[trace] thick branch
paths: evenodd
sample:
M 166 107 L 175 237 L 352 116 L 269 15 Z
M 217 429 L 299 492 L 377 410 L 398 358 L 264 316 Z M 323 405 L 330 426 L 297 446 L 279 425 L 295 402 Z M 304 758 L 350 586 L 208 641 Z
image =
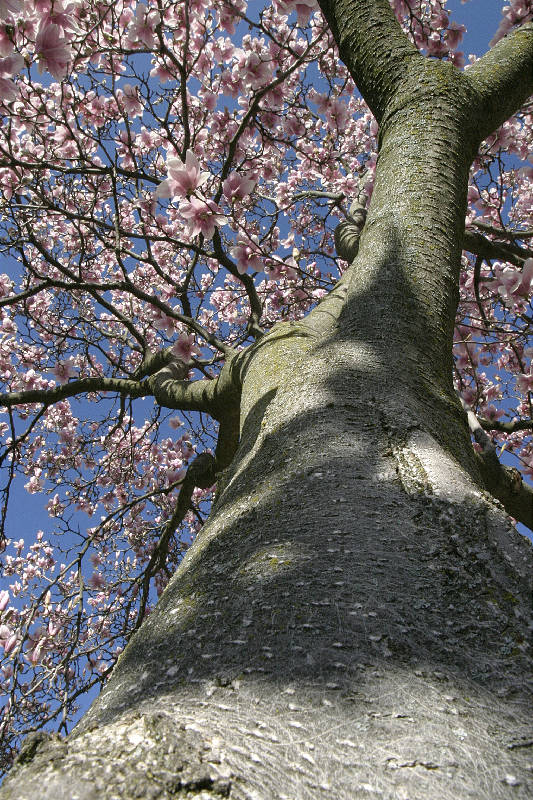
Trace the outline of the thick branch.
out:
M 479 416 L 478 420 L 483 429 L 490 431 L 492 430 L 507 433 L 511 433 L 523 430 L 533 430 L 533 419 L 527 418 L 513 421 L 505 422 L 487 419 Z
M 226 360 L 218 378 L 187 381 L 182 379 L 187 367 L 175 359 L 147 379 L 143 385 L 148 385 L 157 402 L 168 408 L 203 411 L 222 423 L 230 419 L 239 418 L 241 383 L 240 371 L 249 357 L 249 349 Z
M 477 455 L 478 466 L 485 485 L 489 492 L 501 502 L 508 514 L 533 531 L 533 489 L 524 483 L 518 470 L 502 465 L 497 456 L 495 447 L 493 442 L 472 410 L 461 397 L 461 402 L 466 413 L 471 434 L 482 450 Z
M 405 36 L 387 0 L 319 0 L 320 7 L 337 43 L 340 55 L 351 74 L 365 100 L 379 122 L 392 96 L 405 78 L 408 58 L 420 57 L 417 49 Z
M 507 119 L 519 109 L 533 92 L 533 23 L 527 23 L 516 29 L 498 43 L 464 73 L 478 96 L 478 107 L 474 111 L 478 121 L 480 141 L 488 136 Z
M 115 378 L 97 377 L 88 377 L 62 384 L 52 389 L 38 389 L 0 394 L 0 406 L 9 407 L 31 403 L 43 403 L 46 407 L 64 399 L 85 393 L 108 391 L 127 395 L 133 398 L 143 397 L 152 393 L 147 383 L 141 383 L 135 380 Z
M 472 224 L 480 230 L 493 234 L 501 238 L 514 241 L 527 239 L 533 237 L 533 229 L 508 230 L 500 228 L 475 219 Z
M 143 385 L 148 386 L 156 401 L 163 407 L 184 410 L 204 411 L 210 414 L 215 403 L 215 396 L 218 379 L 210 380 L 205 379 L 193 381 L 182 380 L 184 365 L 174 360 L 146 380 Z M 187 366 L 184 371 L 188 371 Z
M 509 244 L 490 240 L 480 234 L 465 230 L 463 237 L 463 248 L 469 252 L 479 256 L 484 259 L 499 259 L 514 264 L 515 266 L 522 267 L 524 262 L 531 254 L 531 252 L 514 244 Z
M 158 543 L 152 554 L 146 573 L 147 582 L 156 572 L 164 566 L 170 539 L 183 520 L 191 506 L 192 495 L 196 487 L 207 489 L 216 482 L 216 462 L 214 457 L 207 453 L 200 453 L 188 467 L 184 480 L 181 485 L 174 511 L 164 528 Z
M 366 220 L 367 214 L 366 208 L 356 200 L 351 206 L 346 221 L 341 222 L 335 229 L 334 234 L 334 238 L 337 255 L 351 264 L 357 255 L 359 248 L 359 240 Z

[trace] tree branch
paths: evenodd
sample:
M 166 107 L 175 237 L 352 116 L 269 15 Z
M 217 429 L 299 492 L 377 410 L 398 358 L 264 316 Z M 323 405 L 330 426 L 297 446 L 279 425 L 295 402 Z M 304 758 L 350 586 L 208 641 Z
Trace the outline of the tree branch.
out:
M 201 453 L 194 460 L 188 468 L 180 488 L 174 511 L 172 515 L 165 525 L 158 542 L 153 551 L 142 578 L 142 592 L 137 620 L 133 630 L 137 630 L 143 622 L 145 611 L 149 596 L 150 580 L 159 570 L 164 569 L 170 540 L 172 536 L 185 517 L 191 506 L 192 495 L 196 487 L 207 488 L 214 484 L 216 479 L 215 468 L 215 458 L 207 453 Z
M 149 377 L 143 384 L 149 386 L 157 402 L 168 408 L 203 411 L 222 423 L 230 419 L 239 418 L 241 383 L 241 371 L 250 356 L 251 347 L 226 360 L 217 378 L 191 381 L 182 380 L 185 366 L 175 358 Z
M 248 297 L 250 305 L 250 314 L 248 324 L 248 332 L 256 338 L 262 337 L 264 332 L 260 324 L 262 313 L 262 306 L 253 281 L 252 277 L 246 273 L 240 274 L 237 267 L 224 251 L 220 234 L 217 227 L 213 237 L 213 245 L 215 256 L 224 267 L 235 277 L 240 280 L 244 287 Z
M 478 99 L 477 105 L 473 109 L 473 118 L 477 119 L 480 141 L 488 136 L 507 119 L 518 110 L 533 92 L 533 23 L 526 23 L 501 40 L 490 50 L 464 73 L 465 78 L 469 81 Z
M 135 380 L 94 376 L 78 379 L 47 390 L 41 389 L 19 391 L 0 394 L 0 406 L 9 408 L 18 405 L 22 405 L 30 403 L 41 403 L 47 406 L 51 405 L 63 399 L 86 393 L 108 391 L 127 395 L 133 398 L 137 398 L 153 394 L 147 383 L 141 383 Z
M 203 379 L 192 381 L 183 380 L 183 370 L 188 371 L 187 367 L 180 362 L 174 360 L 149 377 L 142 385 L 147 386 L 157 402 L 163 407 L 184 410 L 203 411 L 215 416 L 212 411 L 218 379 L 211 380 Z
M 475 414 L 462 398 L 460 398 L 462 406 L 466 413 L 470 432 L 475 440 L 481 448 L 481 452 L 476 453 L 478 465 L 487 490 L 497 499 L 501 502 L 507 513 L 533 531 L 533 489 L 523 482 L 521 474 L 517 469 L 504 466 L 499 461 L 494 444 L 491 438 L 486 432 Z
M 482 428 L 487 431 L 495 431 L 507 433 L 512 433 L 524 430 L 533 430 L 533 419 L 528 418 L 506 422 L 492 420 L 482 417 L 478 417 L 478 420 Z
M 476 219 L 471 224 L 483 231 L 493 234 L 501 238 L 512 240 L 521 240 L 533 237 L 533 229 L 526 229 L 510 231 L 500 228 L 494 226 Z
M 378 122 L 380 122 L 386 108 L 395 92 L 404 79 L 407 71 L 407 62 L 413 58 L 421 58 L 417 48 L 405 36 L 387 0 L 319 0 L 320 7 L 337 43 L 341 57 Z
M 510 244 L 492 241 L 481 234 L 465 230 L 463 237 L 463 249 L 464 249 L 484 259 L 499 259 L 513 264 L 518 267 L 522 267 L 525 260 L 529 257 L 533 256 L 533 252 L 525 249 L 515 244 Z

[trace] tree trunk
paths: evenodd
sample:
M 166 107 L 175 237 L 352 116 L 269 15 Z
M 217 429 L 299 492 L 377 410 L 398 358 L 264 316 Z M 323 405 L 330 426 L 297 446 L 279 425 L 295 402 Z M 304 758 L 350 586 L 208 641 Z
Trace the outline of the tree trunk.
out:
M 152 798 L 228 796 L 232 798 L 403 798 L 411 800 L 434 798 L 527 798 L 532 793 L 532 736 L 527 688 L 531 672 L 528 648 L 531 548 L 433 433 L 434 405 L 406 389 L 395 391 L 369 342 L 348 340 L 341 331 L 318 338 L 296 325 L 278 327 L 258 349 L 244 380 L 242 444 L 211 516 L 157 607 L 130 643 L 104 692 L 66 743 L 54 738 L 28 748 L 3 789 L 2 798 Z M 470 446 L 461 413 L 453 407 L 456 445 Z
M 482 488 L 464 416 L 451 387 L 451 345 L 468 171 L 479 138 L 467 83 L 450 65 L 416 59 L 403 86 L 381 115 L 381 146 L 374 196 L 358 254 L 347 279 L 302 323 L 279 325 L 234 364 L 242 384 L 240 445 L 222 480 L 213 512 L 155 609 L 125 650 L 105 690 L 66 742 L 53 737 L 29 743 L 0 793 L 3 800 L 210 797 L 301 800 L 372 798 L 396 800 L 493 800 L 533 796 L 533 731 L 531 725 L 531 544 L 512 527 L 501 508 Z

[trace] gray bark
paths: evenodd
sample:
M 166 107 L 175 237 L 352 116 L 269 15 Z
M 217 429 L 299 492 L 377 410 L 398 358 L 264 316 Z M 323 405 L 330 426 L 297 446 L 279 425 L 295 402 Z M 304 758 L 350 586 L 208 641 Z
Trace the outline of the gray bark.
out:
M 533 796 L 533 731 L 531 723 L 531 544 L 511 526 L 501 506 L 485 491 L 472 449 L 465 415 L 451 387 L 451 344 L 469 165 L 491 106 L 487 75 L 464 77 L 448 65 L 422 60 L 400 41 L 382 0 L 322 4 L 365 28 L 364 11 L 377 31 L 348 43 L 337 20 L 328 16 L 346 61 L 381 122 L 381 146 L 374 196 L 355 261 L 337 289 L 302 323 L 280 325 L 231 364 L 231 377 L 240 387 L 240 440 L 237 452 L 221 478 L 214 511 L 157 606 L 126 648 L 105 690 L 66 742 L 52 736 L 30 742 L 0 792 L 2 800 L 34 798 L 208 798 L 271 799 L 495 800 Z M 391 71 L 374 66 L 386 47 Z
M 292 798 L 529 798 L 532 767 L 529 638 L 531 548 L 469 474 L 429 432 L 434 411 L 423 397 L 393 394 L 370 346 L 336 335 L 328 341 L 280 327 L 258 351 L 244 380 L 242 441 L 212 516 L 153 613 L 130 643 L 105 691 L 67 742 L 45 739 L 5 783 L 2 798 L 168 798 L 173 797 Z M 458 410 L 454 426 L 469 446 L 462 417 Z

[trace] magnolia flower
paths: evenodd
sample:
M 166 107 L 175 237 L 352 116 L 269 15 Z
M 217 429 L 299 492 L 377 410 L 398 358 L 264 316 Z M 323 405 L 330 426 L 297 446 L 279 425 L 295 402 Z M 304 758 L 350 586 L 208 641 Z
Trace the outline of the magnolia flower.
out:
M 5 624 L 0 626 L 0 645 L 4 646 L 4 651 L 6 655 L 11 651 L 16 644 L 18 640 L 17 635 Z
M 125 84 L 120 95 L 121 102 L 126 113 L 132 118 L 143 115 L 143 106 L 139 99 L 137 86 L 135 87 L 129 84 Z
M 39 72 L 42 73 L 45 69 L 49 71 L 56 80 L 60 81 L 65 78 L 71 58 L 71 51 L 68 41 L 62 37 L 62 29 L 54 23 L 50 23 L 40 29 L 36 39 L 35 48 L 37 54 L 39 58 Z
M 257 245 L 255 245 L 253 241 L 246 241 L 238 240 L 236 246 L 231 249 L 231 253 L 236 262 L 237 269 L 240 274 L 244 274 L 248 269 L 252 269 L 254 271 L 259 271 L 263 268 L 261 260 L 257 252 Z
M 518 390 L 524 393 L 533 391 L 533 375 L 531 372 L 527 374 L 523 373 L 519 374 L 516 379 Z
M 78 24 L 75 15 L 78 3 L 72 2 L 65 5 L 63 0 L 54 0 L 53 4 L 47 8 L 40 21 L 40 27 L 42 28 L 52 23 L 60 27 L 63 31 L 72 33 L 79 33 L 81 29 Z
M 171 484 L 177 482 L 181 482 L 185 478 L 187 471 L 185 468 L 171 468 L 167 470 L 166 476 L 168 483 Z
M 277 0 L 276 5 L 279 12 L 285 14 L 289 14 L 293 11 L 297 11 L 298 22 L 301 26 L 307 24 L 310 13 L 318 9 L 318 4 L 317 0 Z
M 58 362 L 54 367 L 52 371 L 56 379 L 62 384 L 67 383 L 70 377 L 71 377 L 75 374 L 74 369 L 74 362 L 71 358 L 67 360 L 62 362 Z
M 88 582 L 91 587 L 96 590 L 103 588 L 107 585 L 104 576 L 99 572 L 95 571 L 90 577 Z
M 136 44 L 143 45 L 147 48 L 152 50 L 156 45 L 155 28 L 159 20 L 159 13 L 154 9 L 148 10 L 144 3 L 137 4 L 135 20 L 130 28 L 128 32 L 130 40 Z
M 155 190 L 155 196 L 159 198 L 168 198 L 179 199 L 187 197 L 193 192 L 204 184 L 209 176 L 209 172 L 201 172 L 200 165 L 198 159 L 192 151 L 188 150 L 185 157 L 185 163 L 176 158 L 169 158 L 167 164 L 168 178 L 161 183 Z
M 250 194 L 257 182 L 254 179 L 248 178 L 233 171 L 225 180 L 223 183 L 223 192 L 228 201 L 241 200 L 246 196 Z
M 180 335 L 177 341 L 173 346 L 172 351 L 174 355 L 186 364 L 191 363 L 193 354 L 199 354 L 199 349 L 194 342 L 194 334 L 187 335 L 184 331 Z
M 192 236 L 202 233 L 206 239 L 210 239 L 214 234 L 215 228 L 225 223 L 226 219 L 216 204 L 210 200 L 201 200 L 193 196 L 189 201 L 181 201 L 179 209 L 183 217 L 189 221 L 189 231 Z
M 448 30 L 446 30 L 444 35 L 445 41 L 448 47 L 452 50 L 456 48 L 461 41 L 465 32 L 467 30 L 465 26 L 452 21 L 449 25 Z
M 533 292 L 533 258 L 527 258 L 521 270 L 512 267 L 496 264 L 494 269 L 496 280 L 495 288 L 500 292 L 504 301 L 513 301 L 513 295 L 523 297 L 527 297 Z
M 13 100 L 18 96 L 18 91 L 16 86 L 11 79 L 17 73 L 21 70 L 24 64 L 24 60 L 22 56 L 18 54 L 14 54 L 0 60 L 0 101 L 4 100 L 9 101 Z
M 5 20 L 8 15 L 11 14 L 15 15 L 22 11 L 22 0 L 0 0 L 0 19 Z

